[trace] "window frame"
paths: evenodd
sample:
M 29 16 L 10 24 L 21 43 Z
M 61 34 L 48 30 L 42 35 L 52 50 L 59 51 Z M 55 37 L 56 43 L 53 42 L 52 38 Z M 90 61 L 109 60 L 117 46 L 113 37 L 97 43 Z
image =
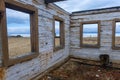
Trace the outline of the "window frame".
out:
M 53 31 L 54 41 L 53 39 L 54 47 L 53 52 L 54 50 L 54 52 L 59 50 L 64 49 L 65 45 L 65 32 L 64 34 L 65 31 L 64 20 L 61 18 L 57 16 L 53 16 L 54 20 L 53 18 Z M 59 21 L 60 23 L 60 45 L 61 43 L 60 47 L 56 47 L 55 44 L 55 21 Z
M 87 21 L 85 22 L 81 22 L 80 25 L 80 47 L 83 48 L 100 48 L 100 21 Z M 98 34 L 97 41 L 97 45 L 91 45 L 87 44 L 89 45 L 83 44 L 83 25 L 85 24 L 98 24 Z
M 4 11 L 3 17 L 0 24 L 2 29 L 1 28 L 1 32 L 2 36 L 1 34 L 2 42 L 2 49 L 3 59 L 2 63 L 3 61 L 3 66 L 8 67 L 6 66 L 10 66 L 21 62 L 27 61 L 36 57 L 39 55 L 39 51 L 38 38 L 38 12 L 37 8 L 34 7 L 34 6 L 23 4 L 19 2 L 12 0 L 5 0 L 4 5 L 5 3 L 4 9 L 5 7 L 5 13 Z M 8 8 L 20 11 L 25 12 L 30 14 L 30 28 L 31 38 L 30 36 L 31 40 L 31 54 L 22 56 L 22 57 L 17 58 L 13 59 L 9 58 L 8 44 L 7 29 L 6 14 L 6 8 Z
M 115 44 L 115 39 L 116 35 L 115 37 L 116 29 L 116 22 L 120 22 L 120 19 L 115 19 L 113 20 L 112 33 L 112 49 L 115 50 L 120 50 L 120 47 L 117 47 Z
M 2 16 L 3 12 L 4 14 L 5 9 L 4 5 L 5 7 L 4 2 L 4 0 L 1 0 L 0 5 L 0 16 Z

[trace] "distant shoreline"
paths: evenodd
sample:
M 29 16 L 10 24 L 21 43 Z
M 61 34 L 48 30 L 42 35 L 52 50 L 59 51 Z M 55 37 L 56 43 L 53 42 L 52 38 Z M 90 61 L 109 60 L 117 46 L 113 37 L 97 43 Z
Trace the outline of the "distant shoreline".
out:
M 23 37 L 30 37 L 30 34 L 8 34 L 8 37 L 15 36 L 19 35 Z
M 82 34 L 84 35 L 82 36 L 87 37 L 97 37 L 97 33 L 90 33 L 86 32 Z M 24 37 L 30 37 L 30 34 L 11 34 L 7 35 L 10 37 L 11 36 L 15 36 L 20 35 Z M 115 35 L 120 37 L 120 33 L 118 33 Z
M 83 36 L 86 37 L 97 37 L 97 33 L 83 33 Z M 120 33 L 117 33 L 116 36 L 120 37 Z

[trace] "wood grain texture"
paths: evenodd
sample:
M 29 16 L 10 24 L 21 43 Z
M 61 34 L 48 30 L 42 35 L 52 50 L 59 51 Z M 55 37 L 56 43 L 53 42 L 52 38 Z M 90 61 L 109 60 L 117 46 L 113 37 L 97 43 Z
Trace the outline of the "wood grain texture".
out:
M 54 34 L 53 32 L 54 38 L 54 43 L 53 41 L 54 45 L 54 51 L 57 51 L 64 48 L 65 44 L 65 33 L 64 35 L 65 28 L 64 30 L 65 26 L 64 28 L 65 24 L 64 26 L 65 22 L 64 24 L 64 19 L 61 18 L 57 16 L 54 16 L 53 24 L 54 26 Z M 55 21 L 59 21 L 60 23 L 60 46 L 58 47 L 55 46 L 55 40 L 56 36 L 55 35 Z
M 0 80 L 4 80 L 5 73 L 5 69 L 4 68 L 0 68 Z
M 5 10 L 4 0 L 0 0 L 0 12 L 4 12 Z
M 80 25 L 81 25 L 80 28 L 80 47 L 93 48 L 99 48 L 100 46 L 100 21 L 99 20 L 97 21 L 91 21 L 81 22 Z M 87 44 L 89 45 L 84 44 L 83 41 L 84 43 L 83 38 L 83 24 L 98 24 L 98 30 L 97 37 L 98 35 L 97 40 L 97 44 L 95 45 Z
M 64 0 L 45 0 L 45 2 L 46 4 L 55 2 L 62 1 L 66 1 Z
M 120 19 L 115 19 L 113 20 L 113 24 L 112 27 L 113 29 L 112 29 L 112 49 L 114 49 L 114 50 L 119 50 L 120 49 L 120 47 L 116 46 L 116 40 L 118 40 L 117 42 L 119 41 L 119 38 L 117 39 L 117 37 L 115 36 L 116 35 L 116 22 L 120 22 Z M 119 44 L 118 42 L 117 44 Z
M 31 48 L 32 50 L 30 55 L 28 55 L 21 57 L 13 59 L 11 59 L 9 58 L 8 45 L 7 29 L 6 17 L 6 13 L 4 13 L 2 18 L 1 21 L 0 25 L 2 26 L 1 29 L 2 27 L 1 31 L 2 35 L 1 34 L 2 40 L 2 45 L 3 61 L 3 66 L 7 67 L 8 66 L 12 65 L 25 61 L 27 61 L 34 58 L 38 56 L 39 52 L 37 51 L 39 50 L 38 47 L 38 16 L 37 18 L 38 14 L 38 11 L 36 7 L 29 5 L 23 4 L 13 0 L 6 0 L 5 3 L 5 7 L 16 10 L 28 13 L 30 14 L 30 19 L 31 35 Z

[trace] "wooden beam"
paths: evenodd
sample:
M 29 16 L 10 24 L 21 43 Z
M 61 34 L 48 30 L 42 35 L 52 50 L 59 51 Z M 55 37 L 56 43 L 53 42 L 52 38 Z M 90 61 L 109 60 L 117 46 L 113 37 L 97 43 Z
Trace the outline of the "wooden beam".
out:
M 5 7 L 4 0 L 0 0 L 0 13 L 1 13 L 5 11 Z
M 62 1 L 66 1 L 64 0 L 45 0 L 45 2 L 46 4 L 55 2 Z

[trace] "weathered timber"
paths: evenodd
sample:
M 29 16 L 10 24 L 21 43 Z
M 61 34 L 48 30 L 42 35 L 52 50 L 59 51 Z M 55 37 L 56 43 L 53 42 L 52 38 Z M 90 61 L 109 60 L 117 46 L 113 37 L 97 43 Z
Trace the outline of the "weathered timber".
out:
M 0 3 L 0 16 L 2 16 L 4 11 L 5 11 L 5 7 L 4 0 L 1 0 Z
M 62 1 L 66 1 L 64 0 L 45 0 L 45 2 L 46 4 L 55 2 Z

